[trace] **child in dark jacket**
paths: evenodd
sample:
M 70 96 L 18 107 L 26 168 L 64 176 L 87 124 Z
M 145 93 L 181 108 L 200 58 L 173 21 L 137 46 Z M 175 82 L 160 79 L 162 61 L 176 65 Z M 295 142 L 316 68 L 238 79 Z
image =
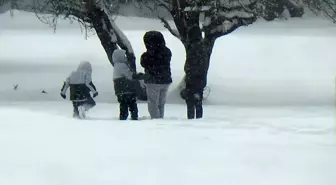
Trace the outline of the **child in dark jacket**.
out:
M 138 120 L 138 109 L 136 99 L 136 95 L 135 82 L 133 79 L 135 76 L 128 65 L 128 61 L 125 50 L 118 49 L 113 52 L 112 58 L 114 62 L 114 68 L 113 77 L 115 93 L 116 96 L 120 105 L 120 112 L 119 119 L 122 120 L 127 120 L 129 113 L 128 111 L 130 111 L 132 120 Z
M 72 101 L 73 105 L 73 117 L 80 118 L 82 119 L 86 117 L 85 112 L 87 111 L 96 105 L 96 104 L 92 97 L 91 98 L 90 90 L 93 94 L 93 97 L 96 97 L 98 94 L 96 88 L 92 82 L 92 68 L 90 63 L 86 61 L 82 61 L 79 65 L 77 70 L 72 72 L 68 78 L 66 80 L 61 90 L 61 95 L 65 100 L 66 98 L 66 93 L 68 88 L 70 87 L 70 100 Z

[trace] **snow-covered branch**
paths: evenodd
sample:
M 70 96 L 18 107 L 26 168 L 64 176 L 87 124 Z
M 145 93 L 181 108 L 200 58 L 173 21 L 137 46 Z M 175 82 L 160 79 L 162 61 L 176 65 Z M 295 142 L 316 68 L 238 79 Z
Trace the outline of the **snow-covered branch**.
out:
M 233 9 L 244 6 L 248 6 L 257 2 L 259 0 L 220 0 L 220 4 L 219 2 L 220 7 L 229 9 Z
M 303 3 L 309 7 L 314 13 L 318 14 L 322 15 L 321 14 L 325 16 L 331 20 L 335 23 L 336 23 L 336 0 L 303 0 Z
M 119 28 L 116 24 L 114 20 L 111 20 L 111 18 L 110 18 L 111 26 L 112 24 L 112 29 L 117 39 L 117 42 L 120 47 L 125 50 L 129 53 L 134 54 L 134 51 L 130 41 L 124 33 Z
M 218 12 L 219 16 L 220 16 L 226 19 L 239 18 L 251 18 L 255 16 L 254 14 L 244 11 L 238 10 L 233 10 L 228 12 L 226 11 L 220 11 Z
M 165 28 L 168 29 L 168 30 L 172 35 L 181 40 L 181 37 L 178 31 L 179 30 L 174 29 L 170 26 L 169 22 L 163 18 L 159 17 L 159 18 L 164 25 Z
M 241 26 L 245 26 L 254 22 L 257 18 L 257 14 L 251 11 L 251 10 L 255 9 L 256 4 L 256 0 L 250 0 L 244 1 L 240 0 L 236 1 L 226 1 L 222 0 L 224 1 L 220 1 L 220 6 L 215 9 L 211 9 L 211 10 L 205 17 L 203 25 L 203 30 L 208 37 L 212 37 L 214 39 L 219 37 L 230 33 Z

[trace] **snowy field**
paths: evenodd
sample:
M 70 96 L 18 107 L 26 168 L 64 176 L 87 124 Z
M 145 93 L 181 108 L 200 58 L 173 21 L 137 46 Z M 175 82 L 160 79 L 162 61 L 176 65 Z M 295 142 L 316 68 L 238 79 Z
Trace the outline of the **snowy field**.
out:
M 36 20 L 34 15 L 16 11 L 13 19 L 7 13 L 0 16 L 0 185 L 106 185 L 110 184 L 123 185 L 224 185 L 332 185 L 336 184 L 335 90 L 335 79 L 336 69 L 335 54 L 336 28 L 332 23 L 314 18 L 295 19 L 289 21 L 259 22 L 218 40 L 212 57 L 208 80 L 211 93 L 205 104 L 205 119 L 193 121 L 186 120 L 186 107 L 178 97 L 175 88 L 183 75 L 184 52 L 182 44 L 162 28 L 159 21 L 136 18 L 118 18 L 117 21 L 131 40 L 138 59 L 144 49 L 141 38 L 147 29 L 162 29 L 173 54 L 172 69 L 174 83 L 170 89 L 165 120 L 149 120 L 146 105 L 143 101 L 139 104 L 141 121 L 118 121 L 118 107 L 114 95 L 112 79 L 112 69 L 96 36 L 91 36 L 86 40 L 79 27 L 62 20 L 55 35 L 52 29 Z M 87 120 L 73 120 L 70 102 L 60 99 L 59 92 L 64 79 L 76 67 L 80 60 L 89 60 L 93 65 L 93 78 L 100 94 L 97 100 L 97 107 L 90 112 Z M 133 22 L 133 30 L 123 22 Z M 142 70 L 138 64 L 138 71 Z

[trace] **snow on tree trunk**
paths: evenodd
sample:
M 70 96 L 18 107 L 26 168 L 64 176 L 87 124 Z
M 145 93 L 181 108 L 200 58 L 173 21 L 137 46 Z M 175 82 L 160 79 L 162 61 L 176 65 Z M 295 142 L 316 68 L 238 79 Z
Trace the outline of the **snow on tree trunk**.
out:
M 98 8 L 94 8 L 93 10 L 89 12 L 88 17 L 92 20 L 92 24 L 103 47 L 112 66 L 114 66 L 114 63 L 112 59 L 112 55 L 114 50 L 118 49 L 117 42 L 117 38 L 113 30 L 112 29 L 110 21 L 107 14 L 102 10 Z
M 92 21 L 94 29 L 95 29 L 98 36 L 112 66 L 114 66 L 114 62 L 112 58 L 113 51 L 119 48 L 123 49 L 126 51 L 128 59 L 129 59 L 129 64 L 133 72 L 137 72 L 136 71 L 135 57 L 133 49 L 130 42 L 126 36 L 119 28 L 116 24 L 111 15 L 108 14 L 109 10 L 104 10 L 101 6 L 91 5 L 94 7 L 90 7 L 89 16 Z
M 110 18 L 111 25 L 114 32 L 117 37 L 117 42 L 120 48 L 124 49 L 126 51 L 129 62 L 130 67 L 133 72 L 136 72 L 136 60 L 133 48 L 131 44 L 131 43 L 127 37 L 119 28 L 116 24 L 115 21 Z

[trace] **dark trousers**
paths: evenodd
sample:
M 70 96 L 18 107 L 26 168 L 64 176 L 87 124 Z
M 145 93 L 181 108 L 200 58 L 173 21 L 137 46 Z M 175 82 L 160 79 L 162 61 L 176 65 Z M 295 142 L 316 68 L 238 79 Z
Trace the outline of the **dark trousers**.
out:
M 117 98 L 120 105 L 120 112 L 119 119 L 122 120 L 127 120 L 129 114 L 129 110 L 131 114 L 131 119 L 134 120 L 138 120 L 138 109 L 136 101 L 136 95 L 135 93 L 133 94 L 125 94 L 117 95 Z
M 92 99 L 94 98 L 90 97 L 85 101 L 72 101 L 73 105 L 73 116 L 75 117 L 79 116 L 79 111 L 78 107 L 80 106 L 84 106 L 85 107 L 85 111 L 86 111 L 92 108 L 96 105 L 96 102 Z
M 190 119 L 199 119 L 203 117 L 203 109 L 202 105 L 203 97 L 203 91 L 198 91 L 200 92 L 187 92 L 186 95 L 187 113 L 187 118 Z

